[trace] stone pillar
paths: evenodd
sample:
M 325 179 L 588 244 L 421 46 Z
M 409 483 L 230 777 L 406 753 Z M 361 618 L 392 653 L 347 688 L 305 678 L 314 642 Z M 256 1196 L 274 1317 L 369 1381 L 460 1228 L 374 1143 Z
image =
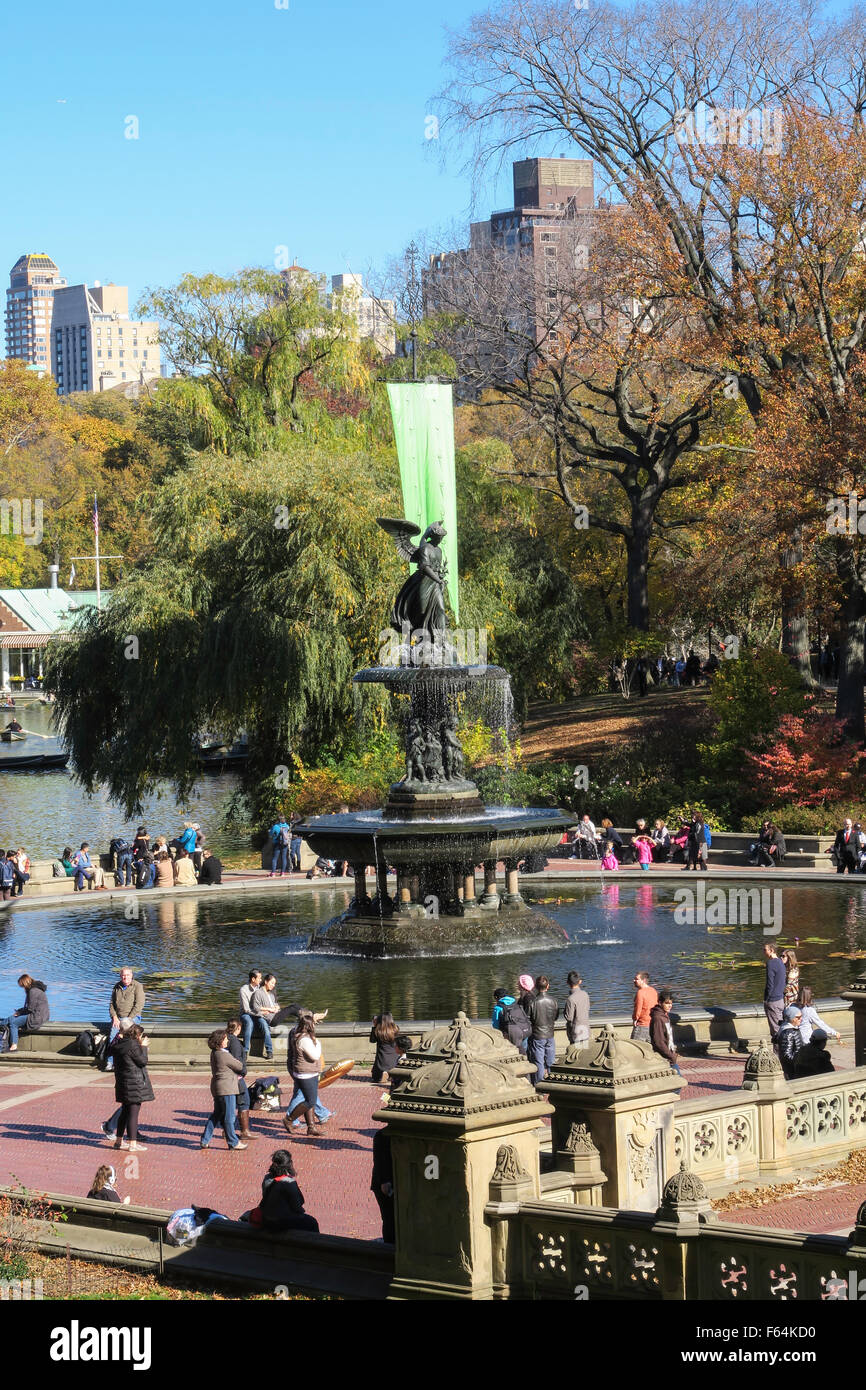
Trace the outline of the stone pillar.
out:
M 761 1175 L 770 1175 L 787 1170 L 790 1166 L 787 1150 L 787 1108 L 790 1098 L 790 1090 L 779 1061 L 770 1043 L 762 1038 L 756 1050 L 748 1056 L 744 1071 L 743 1090 L 756 1092 L 758 1134 L 756 1136 L 756 1149 L 759 1156 L 759 1171 Z
M 410 877 L 407 870 L 398 868 L 397 879 L 397 910 L 402 913 L 407 913 L 411 902 L 411 894 Z
M 516 859 L 505 860 L 506 880 L 506 891 L 502 902 L 509 907 L 521 907 L 525 905 L 519 889 L 518 863 Z
M 473 865 L 468 871 L 464 872 L 463 879 L 463 894 L 464 906 L 475 905 L 475 870 Z
M 488 910 L 498 910 L 500 906 L 500 900 L 496 880 L 496 860 L 489 860 L 484 862 L 484 891 L 478 906 Z
M 366 886 L 366 864 L 354 864 L 350 866 L 354 877 L 355 889 L 355 904 L 357 912 L 362 912 L 369 906 L 370 902 Z
M 602 1199 L 605 1206 L 655 1212 L 660 1202 L 667 1174 L 673 1171 L 674 1107 L 679 1090 L 687 1083 L 646 1043 L 618 1038 L 607 1024 L 589 1045 L 572 1044 L 551 1069 L 549 1079 L 540 1085 L 554 1106 L 552 1145 L 558 1167 L 567 1151 L 573 1125 L 585 1124 L 599 1153 L 599 1163 L 606 1176 Z
M 665 1184 L 653 1229 L 660 1228 L 662 1255 L 661 1274 L 663 1297 L 666 1301 L 692 1301 L 700 1298 L 699 1266 L 700 1256 L 700 1227 L 715 1220 L 707 1190 L 700 1177 L 686 1168 L 683 1160 L 678 1171 Z
M 852 1001 L 854 1014 L 855 1034 L 855 1066 L 861 1066 L 866 1065 L 866 973 L 858 976 L 849 989 L 841 992 L 841 998 Z
M 392 1073 L 392 1088 L 387 1106 L 372 1117 L 387 1125 L 391 1143 L 395 1193 L 395 1275 L 389 1299 L 485 1300 L 504 1296 L 506 1230 L 496 1228 L 496 1213 L 484 1213 L 490 1199 L 512 1210 L 515 1200 L 536 1200 L 539 1195 L 538 1125 L 552 1111 L 527 1081 L 533 1067 L 504 1037 L 473 1026 L 462 1012 L 451 1024 L 428 1033 Z

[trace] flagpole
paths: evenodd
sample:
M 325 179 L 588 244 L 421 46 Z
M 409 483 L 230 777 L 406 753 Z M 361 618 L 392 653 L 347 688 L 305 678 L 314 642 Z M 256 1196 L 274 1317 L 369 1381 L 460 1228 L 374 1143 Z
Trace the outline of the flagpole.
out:
M 100 568 L 99 531 L 97 501 L 97 497 L 95 492 L 94 497 L 94 520 L 95 542 L 96 582 L 97 606 L 97 611 L 101 613 L 101 591 Z

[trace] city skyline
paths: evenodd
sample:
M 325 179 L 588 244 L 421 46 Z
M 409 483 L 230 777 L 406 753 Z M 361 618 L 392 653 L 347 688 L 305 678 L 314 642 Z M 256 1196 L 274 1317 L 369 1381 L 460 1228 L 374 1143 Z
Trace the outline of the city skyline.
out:
M 0 265 L 5 273 L 24 251 L 45 250 L 74 282 L 115 281 L 129 284 L 131 310 L 148 287 L 175 283 L 185 272 L 230 274 L 246 265 L 272 265 L 278 255 L 334 273 L 369 275 L 419 234 L 470 219 L 472 191 L 456 148 L 443 171 L 431 121 L 431 95 L 442 85 L 447 26 L 461 25 L 477 7 L 473 0 L 443 0 L 433 24 L 388 0 L 380 0 L 373 19 L 341 0 L 324 12 L 267 4 L 241 12 L 227 0 L 214 0 L 202 30 L 201 17 L 156 0 L 144 30 L 132 11 L 96 16 L 74 13 L 49 0 L 43 13 L 53 44 L 45 54 L 36 96 L 22 65 L 5 63 L 0 99 L 5 128 L 17 134 L 3 143 L 6 187 L 20 190 L 0 228 Z M 497 179 L 475 189 L 476 206 L 492 208 L 509 196 L 510 164 Z M 30 31 L 23 13 L 7 19 L 8 53 L 21 52 Z

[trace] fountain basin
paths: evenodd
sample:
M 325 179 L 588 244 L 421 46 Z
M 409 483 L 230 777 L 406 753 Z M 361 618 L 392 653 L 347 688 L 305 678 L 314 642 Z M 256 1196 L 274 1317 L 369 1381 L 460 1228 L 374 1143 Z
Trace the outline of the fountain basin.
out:
M 555 808 L 488 808 L 480 815 L 407 821 L 386 819 L 380 813 L 328 815 L 310 818 L 297 827 L 297 833 L 305 839 L 314 853 L 325 858 L 366 865 L 389 864 L 402 866 L 440 860 L 444 857 L 463 863 L 477 865 L 489 860 L 520 859 L 532 851 L 550 850 L 560 842 L 562 835 L 574 822 L 573 816 Z

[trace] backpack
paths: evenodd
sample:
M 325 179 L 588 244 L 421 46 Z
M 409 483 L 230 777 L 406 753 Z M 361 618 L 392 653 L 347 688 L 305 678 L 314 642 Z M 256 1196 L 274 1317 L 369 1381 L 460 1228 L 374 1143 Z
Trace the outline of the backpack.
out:
M 0 1028 L 0 1053 L 6 1052 L 8 1050 L 10 1033 L 7 1025 L 2 1025 Z
M 279 845 L 282 847 L 289 847 L 291 840 L 291 830 L 285 825 L 280 829 L 279 836 Z
M 705 831 L 706 844 L 708 849 L 712 846 L 712 833 L 709 824 L 705 823 L 704 827 Z
M 95 1052 L 95 1039 L 96 1035 L 93 1032 L 85 1030 L 78 1034 L 75 1043 L 75 1050 L 78 1056 L 92 1057 Z
M 531 1030 L 531 1025 L 528 1015 L 517 1001 L 501 1008 L 499 1023 L 500 1030 L 508 1041 L 516 1045 L 530 1036 Z
M 102 1071 L 107 1070 L 108 1054 L 109 1047 L 108 1040 L 108 1034 L 103 1035 L 96 1035 L 94 1038 L 94 1050 L 93 1054 L 97 1068 Z

